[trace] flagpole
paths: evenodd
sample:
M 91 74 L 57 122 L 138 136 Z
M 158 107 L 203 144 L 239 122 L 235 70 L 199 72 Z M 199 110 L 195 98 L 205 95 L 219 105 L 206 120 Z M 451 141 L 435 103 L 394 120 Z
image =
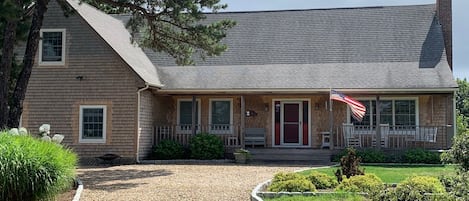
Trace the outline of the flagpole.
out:
M 333 124 L 333 114 L 332 105 L 332 101 L 331 96 L 332 90 L 330 87 L 329 96 L 330 94 L 329 99 L 329 126 L 330 140 L 330 144 L 329 148 L 332 150 L 334 145 Z

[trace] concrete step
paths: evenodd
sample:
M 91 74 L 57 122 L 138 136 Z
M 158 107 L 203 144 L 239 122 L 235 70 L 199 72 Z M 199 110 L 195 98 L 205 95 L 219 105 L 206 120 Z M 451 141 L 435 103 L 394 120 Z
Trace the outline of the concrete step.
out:
M 330 160 L 332 153 L 330 150 L 311 149 L 297 149 L 287 148 L 283 149 L 277 148 L 257 148 L 251 149 L 247 148 L 251 153 L 251 160 L 256 161 L 299 161 L 315 163 L 330 163 Z

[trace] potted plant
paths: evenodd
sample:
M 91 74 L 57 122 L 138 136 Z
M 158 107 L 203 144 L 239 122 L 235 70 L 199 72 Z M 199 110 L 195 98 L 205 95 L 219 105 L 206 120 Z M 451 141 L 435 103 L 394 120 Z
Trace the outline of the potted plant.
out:
M 236 164 L 237 163 L 247 163 L 247 160 L 250 159 L 250 155 L 251 157 L 249 150 L 243 149 L 242 148 L 240 149 L 235 150 L 234 155 Z

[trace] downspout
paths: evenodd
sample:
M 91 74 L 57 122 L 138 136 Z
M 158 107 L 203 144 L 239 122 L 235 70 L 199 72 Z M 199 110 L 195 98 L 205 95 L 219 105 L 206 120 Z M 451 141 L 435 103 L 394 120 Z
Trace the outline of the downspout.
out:
M 457 133 L 457 116 L 456 103 L 457 91 L 455 91 L 454 90 L 452 99 L 453 101 L 453 129 L 452 136 L 450 138 L 450 142 L 448 144 L 447 148 L 450 148 L 452 145 L 453 139 L 454 137 Z
M 137 93 L 137 132 L 136 149 L 136 163 L 140 163 L 139 156 L 139 142 L 141 129 L 140 126 L 140 116 L 141 96 L 141 92 L 148 89 L 149 87 L 148 83 L 145 83 L 145 87 L 138 90 Z

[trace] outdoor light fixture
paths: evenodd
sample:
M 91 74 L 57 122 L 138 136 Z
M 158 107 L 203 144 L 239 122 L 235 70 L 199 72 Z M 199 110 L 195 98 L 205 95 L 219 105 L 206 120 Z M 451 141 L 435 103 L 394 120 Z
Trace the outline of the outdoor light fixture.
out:
M 257 113 L 255 111 L 251 110 L 247 110 L 245 113 L 245 115 L 246 117 L 257 116 Z
M 270 104 L 266 103 L 265 102 L 264 107 L 265 112 L 268 112 L 269 110 L 269 105 Z

